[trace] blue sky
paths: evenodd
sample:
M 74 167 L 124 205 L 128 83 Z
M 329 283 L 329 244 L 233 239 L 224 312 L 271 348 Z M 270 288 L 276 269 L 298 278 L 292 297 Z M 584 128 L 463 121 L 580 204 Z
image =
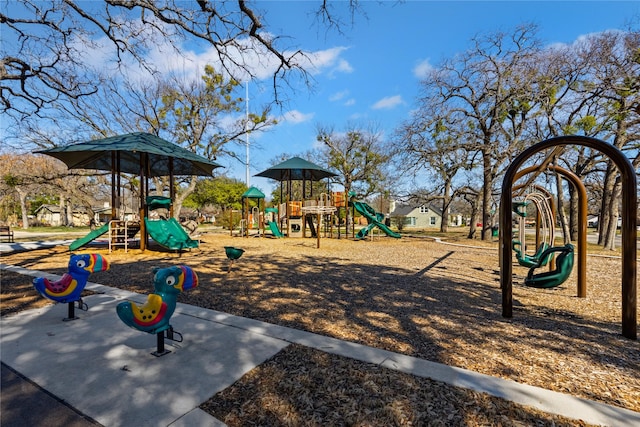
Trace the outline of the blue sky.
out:
M 531 22 L 539 25 L 539 36 L 546 43 L 571 43 L 586 34 L 608 30 L 625 28 L 632 18 L 640 16 L 640 2 L 552 1 L 453 1 L 361 2 L 366 17 L 357 16 L 352 27 L 343 4 L 335 10 L 348 21 L 344 34 L 325 31 L 310 14 L 318 2 L 290 1 L 259 1 L 258 6 L 266 12 L 264 22 L 273 33 L 287 35 L 293 38 L 286 41 L 290 46 L 312 52 L 322 52 L 312 92 L 300 86 L 283 111 L 276 111 L 281 122 L 270 131 L 250 138 L 250 183 L 269 193 L 276 182 L 252 176 L 269 167 L 273 158 L 283 153 L 297 155 L 314 147 L 317 125 L 330 126 L 341 132 L 349 122 L 365 123 L 376 122 L 388 136 L 410 113 L 415 104 L 421 67 L 432 66 L 469 48 L 471 38 L 480 33 L 511 29 L 520 23 Z M 249 84 L 250 105 L 258 104 L 268 91 L 261 93 L 257 81 Z M 245 181 L 245 166 L 228 163 L 227 174 Z
M 409 119 L 419 88 L 420 72 L 468 49 L 474 36 L 502 30 L 510 32 L 515 26 L 526 23 L 538 24 L 538 36 L 547 44 L 563 43 L 570 44 L 586 34 L 625 28 L 632 22 L 640 25 L 640 1 L 374 1 L 360 0 L 361 13 L 356 14 L 352 25 L 346 0 L 329 1 L 335 15 L 344 21 L 343 32 L 330 31 L 313 16 L 321 1 L 267 1 L 257 0 L 249 4 L 261 12 L 266 31 L 278 36 L 287 36 L 278 47 L 304 51 L 314 62 L 309 69 L 313 78 L 313 88 L 292 80 L 296 90 L 280 93 L 290 101 L 282 109 L 272 111 L 280 123 L 268 131 L 250 136 L 250 182 L 268 194 L 278 185 L 274 181 L 252 176 L 270 166 L 276 157 L 299 155 L 315 148 L 317 126 L 323 126 L 342 132 L 350 122 L 366 127 L 374 123 L 388 137 L 405 120 Z M 185 42 L 174 54 L 166 40 L 159 39 L 146 58 L 165 71 L 199 79 L 206 63 L 216 66 L 217 56 L 211 46 Z M 250 109 L 254 111 L 272 99 L 270 79 L 273 67 L 265 57 L 244 57 L 246 63 L 252 65 L 258 77 L 249 83 Z M 102 70 L 113 53 L 111 42 L 104 42 L 85 55 L 85 61 Z M 232 159 L 222 158 L 217 161 L 224 165 L 226 175 L 245 181 L 245 166 Z M 137 67 L 132 67 L 130 78 L 149 79 Z M 84 7 L 100 4 L 82 0 Z M 244 159 L 244 147 L 238 147 L 238 154 Z

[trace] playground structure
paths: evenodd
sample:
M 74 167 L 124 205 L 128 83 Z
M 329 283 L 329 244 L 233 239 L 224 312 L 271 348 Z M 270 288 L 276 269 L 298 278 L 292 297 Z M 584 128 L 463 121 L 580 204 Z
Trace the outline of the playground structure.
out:
M 271 232 L 274 237 L 279 238 L 285 237 L 282 232 L 281 232 L 277 222 L 279 217 L 278 214 L 278 208 L 270 207 L 272 208 L 266 208 L 264 214 L 264 223 L 269 226 Z
M 373 229 L 379 229 L 387 235 L 394 238 L 401 238 L 400 234 L 392 230 L 384 223 L 385 215 L 376 211 L 373 207 L 364 202 L 352 200 L 347 203 L 344 192 L 333 192 L 329 194 L 323 193 L 314 199 L 307 199 L 303 201 L 290 201 L 279 204 L 277 208 L 266 208 L 265 213 L 265 223 L 271 230 L 273 235 L 277 237 L 307 237 L 307 228 L 310 232 L 310 237 L 318 239 L 318 248 L 321 235 L 333 237 L 334 233 L 334 224 L 337 224 L 337 230 L 338 238 L 341 238 L 340 218 L 340 210 L 351 207 L 357 212 L 367 220 L 367 225 L 356 234 L 354 230 L 354 238 L 363 239 L 370 235 Z
M 512 254 L 512 237 L 511 233 L 513 221 L 513 185 L 525 172 L 518 169 L 530 158 L 537 153 L 552 150 L 540 166 L 533 166 L 529 172 L 537 172 L 528 181 L 533 182 L 535 176 L 547 168 L 555 156 L 567 145 L 581 145 L 597 150 L 608 156 L 616 165 L 620 174 L 622 186 L 622 265 L 621 283 L 622 293 L 622 335 L 627 338 L 637 340 L 637 221 L 636 217 L 637 201 L 637 179 L 634 168 L 626 156 L 612 145 L 598 139 L 579 136 L 564 136 L 546 140 L 532 146 L 522 152 L 507 169 L 503 181 L 500 208 L 500 229 L 504 231 L 500 235 L 500 280 L 502 292 L 502 316 L 508 318 L 513 317 Z M 581 194 L 579 213 L 579 237 L 578 246 L 579 250 L 578 267 L 578 297 L 586 298 L 586 266 L 584 262 L 586 258 L 586 198 Z M 576 185 L 569 173 L 564 175 Z
M 118 247 L 122 247 L 126 253 L 132 244 L 131 240 L 140 232 L 140 222 L 136 220 L 132 221 L 126 220 L 112 220 L 97 229 L 93 230 L 86 235 L 73 241 L 69 246 L 69 251 L 75 251 L 90 243 L 99 237 L 105 234 L 107 234 L 109 251 L 110 252 Z
M 281 204 L 269 213 L 277 213 L 277 220 L 267 222 L 274 236 L 284 235 L 288 237 L 306 237 L 306 229 L 309 228 L 312 236 L 318 238 L 318 248 L 320 243 L 320 230 L 325 228 L 325 234 L 333 235 L 333 216 L 338 214 L 338 238 L 340 238 L 339 215 L 341 207 L 348 208 L 344 192 L 332 192 L 330 198 L 326 192 L 313 199 L 313 185 L 308 198 L 306 194 L 306 181 L 317 181 L 337 175 L 321 167 L 298 157 L 294 157 L 268 169 L 256 175 L 277 180 L 281 182 Z M 367 236 L 372 229 L 377 228 L 392 237 L 399 238 L 400 234 L 393 232 L 384 223 L 384 214 L 378 213 L 371 207 L 363 202 L 349 201 L 348 205 L 366 218 L 368 225 L 355 238 L 361 239 Z M 292 190 L 292 181 L 302 181 L 302 200 L 291 200 Z M 285 193 L 284 188 L 285 181 L 287 184 Z
M 154 277 L 153 282 L 155 293 L 149 294 L 146 303 L 142 306 L 138 306 L 134 301 L 123 301 L 117 305 L 116 310 L 118 317 L 128 326 L 134 329 L 151 334 L 157 334 L 157 350 L 151 354 L 158 357 L 170 353 L 164 346 L 164 338 L 179 342 L 183 340 L 182 334 L 174 330 L 170 323 L 170 319 L 174 312 L 177 304 L 177 297 L 179 293 L 191 290 L 198 286 L 198 276 L 189 266 L 181 265 L 161 269 L 153 268 Z
M 172 199 L 167 197 L 159 196 L 150 196 L 146 198 L 145 212 L 161 209 L 166 209 L 168 216 L 166 219 L 160 218 L 153 220 L 145 216 L 144 222 L 147 232 L 152 239 L 165 248 L 172 250 L 179 250 L 190 249 L 199 247 L 199 242 L 191 238 L 179 222 L 173 217 L 172 206 Z
M 89 275 L 94 272 L 105 271 L 109 269 L 109 263 L 105 258 L 98 254 L 71 254 L 68 266 L 68 272 L 63 275 L 59 280 L 52 282 L 46 278 L 38 277 L 33 279 L 33 285 L 40 295 L 57 303 L 68 303 L 68 316 L 62 321 L 69 321 L 78 319 L 75 315 L 75 303 L 78 303 L 78 308 L 84 311 L 88 310 L 88 305 L 82 301 L 82 293 L 86 285 Z
M 265 194 L 255 187 L 251 187 L 241 195 L 242 205 L 242 217 L 240 224 L 241 235 L 248 238 L 251 230 L 257 230 L 257 236 L 264 236 L 264 218 L 261 209 L 261 200 L 265 200 Z M 257 206 L 250 207 L 250 200 L 257 200 Z
M 316 237 L 317 241 L 317 247 L 320 248 L 320 238 L 323 227 L 324 229 L 325 238 L 327 234 L 327 224 L 329 229 L 329 235 L 332 235 L 333 228 L 333 217 L 337 209 L 332 203 L 330 197 L 326 194 L 322 193 L 317 200 L 305 200 L 303 206 L 301 207 L 301 211 L 304 218 L 302 226 L 302 236 L 306 238 L 306 228 L 309 227 L 312 237 Z M 316 227 L 314 227 L 314 215 L 316 220 Z
M 371 206 L 363 202 L 352 200 L 350 203 L 356 211 L 365 217 L 368 223 L 366 227 L 362 228 L 356 235 L 356 239 L 362 239 L 366 237 L 371 230 L 377 227 L 387 235 L 394 238 L 401 238 L 400 234 L 393 231 L 384 224 L 385 216 L 384 214 L 376 212 Z
M 337 175 L 321 167 L 298 157 L 293 157 L 256 175 L 280 181 L 280 198 L 282 202 L 278 206 L 265 211 L 265 217 L 268 212 L 270 217 L 276 217 L 266 221 L 273 235 L 277 237 L 305 237 L 307 226 L 311 231 L 312 236 L 317 238 L 319 247 L 320 230 L 323 222 L 331 227 L 333 223 L 332 217 L 337 208 L 331 204 L 331 199 L 324 193 L 317 198 L 313 198 L 313 184 L 307 198 L 307 181 L 314 182 Z M 301 200 L 292 200 L 292 181 L 302 181 L 302 189 Z M 284 188 L 286 182 L 286 193 Z
M 170 181 L 169 190 L 169 199 L 174 200 L 175 192 L 174 177 L 180 175 L 211 176 L 213 169 L 222 166 L 150 133 L 139 132 L 103 138 L 37 152 L 54 157 L 62 161 L 71 169 L 91 169 L 111 172 L 111 219 L 120 218 L 118 211 L 122 199 L 121 173 L 139 175 L 139 189 L 140 247 L 142 251 L 146 250 L 149 231 L 165 243 L 179 249 L 184 239 L 183 230 L 177 221 L 169 221 L 163 224 L 151 224 L 157 228 L 149 230 L 147 218 L 149 212 L 146 200 L 149 195 L 149 178 L 153 177 L 168 176 Z M 80 247 L 110 230 L 102 226 L 93 236 L 91 232 L 85 237 L 86 241 L 78 239 L 73 247 Z M 122 226 L 118 225 L 110 228 L 117 228 L 119 234 Z M 169 232 L 170 237 L 165 236 Z
M 264 213 L 269 215 L 267 222 L 274 236 L 279 237 L 285 236 L 296 238 L 307 237 L 307 228 L 311 236 L 317 239 L 319 248 L 321 234 L 327 237 L 333 234 L 333 218 L 338 208 L 332 204 L 332 197 L 325 193 L 321 193 L 318 198 L 299 201 L 290 201 L 279 204 L 277 208 L 267 208 Z M 279 230 L 286 230 L 284 233 Z

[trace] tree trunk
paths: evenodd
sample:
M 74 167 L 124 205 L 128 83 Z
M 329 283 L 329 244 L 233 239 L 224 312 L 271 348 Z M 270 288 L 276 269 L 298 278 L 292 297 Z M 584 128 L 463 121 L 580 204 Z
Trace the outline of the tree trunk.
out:
M 451 202 L 451 198 L 450 194 L 451 190 L 451 181 L 447 179 L 445 182 L 443 199 L 442 208 L 442 215 L 441 222 L 440 231 L 444 233 L 448 232 L 449 208 Z
M 620 179 L 617 179 L 615 183 L 610 203 L 609 204 L 609 220 L 605 236 L 605 240 L 603 245 L 605 249 L 615 250 L 615 239 L 617 232 L 617 228 L 619 213 L 619 200 L 621 199 L 622 187 Z
M 175 194 L 175 199 L 173 202 L 173 217 L 178 220 L 179 220 L 182 207 L 184 200 L 191 194 L 192 194 L 195 189 L 197 181 L 197 177 L 193 176 L 191 179 L 187 188 L 179 194 Z
M 600 217 L 599 220 L 599 225 L 598 244 L 601 245 L 606 246 L 607 236 L 610 222 L 614 220 L 611 217 L 612 207 L 612 203 L 615 203 L 614 195 L 615 183 L 615 178 L 617 169 L 609 159 L 605 175 L 603 184 Z
M 59 198 L 60 218 L 60 224 L 58 225 L 64 226 L 68 225 L 66 211 L 65 200 L 64 194 L 60 194 Z
M 65 201 L 66 213 L 66 218 L 67 218 L 66 222 L 68 226 L 73 226 L 75 225 L 73 219 L 73 208 L 71 198 L 67 198 Z
M 20 206 L 21 206 L 23 229 L 26 229 L 25 230 L 29 228 L 28 218 L 28 214 L 26 200 L 27 196 L 26 192 L 22 191 L 20 188 L 16 187 L 16 190 L 19 196 Z
M 578 214 L 579 204 L 578 195 L 573 185 L 569 185 L 570 206 L 569 223 L 570 233 L 570 237 L 571 241 L 578 241 L 578 232 L 579 228 L 578 219 Z
M 469 239 L 474 239 L 477 231 L 477 227 L 476 225 L 479 221 L 480 218 L 479 213 L 479 209 L 478 207 L 480 203 L 482 197 L 482 193 L 478 192 L 475 197 L 471 202 L 471 217 L 469 227 L 469 233 L 467 237 Z
M 484 164 L 483 173 L 482 206 L 482 217 L 481 240 L 488 240 L 491 238 L 490 227 L 491 217 L 490 213 L 492 190 L 492 184 L 491 169 L 490 156 L 485 155 L 483 160 Z

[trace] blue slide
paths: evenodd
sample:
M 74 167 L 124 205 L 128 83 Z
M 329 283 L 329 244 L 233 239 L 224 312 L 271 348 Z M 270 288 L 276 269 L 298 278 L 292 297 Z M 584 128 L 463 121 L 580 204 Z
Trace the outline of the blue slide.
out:
M 384 214 L 378 213 L 369 205 L 363 202 L 353 201 L 352 203 L 356 211 L 365 217 L 369 224 L 364 228 L 358 231 L 355 238 L 360 239 L 366 237 L 370 230 L 375 227 L 379 228 L 389 236 L 396 238 L 401 238 L 401 234 L 394 232 L 382 222 L 384 219 Z

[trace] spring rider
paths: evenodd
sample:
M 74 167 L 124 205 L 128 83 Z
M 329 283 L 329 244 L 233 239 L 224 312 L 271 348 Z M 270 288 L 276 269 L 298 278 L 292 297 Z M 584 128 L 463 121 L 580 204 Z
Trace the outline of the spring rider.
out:
M 81 294 L 86 285 L 89 275 L 93 272 L 105 271 L 109 269 L 109 263 L 105 258 L 98 254 L 71 254 L 68 266 L 68 271 L 58 281 L 51 281 L 46 278 L 40 277 L 33 279 L 33 284 L 36 290 L 44 297 L 52 300 L 58 303 L 68 303 L 68 317 L 63 319 L 63 321 L 69 321 L 78 319 L 75 315 L 75 303 L 77 302 L 78 308 L 84 311 L 88 311 L 88 306 L 82 300 Z
M 153 268 L 154 277 L 153 281 L 155 293 L 149 294 L 146 303 L 142 306 L 138 306 L 134 301 L 125 301 L 118 304 L 116 310 L 119 317 L 127 326 L 140 331 L 157 335 L 157 350 L 151 354 L 158 357 L 171 352 L 163 347 L 165 338 L 178 342 L 182 342 L 182 334 L 176 332 L 170 324 L 170 319 L 177 305 L 177 296 L 181 292 L 190 290 L 198 286 L 198 278 L 195 272 L 188 266 L 181 265 L 161 269 Z

